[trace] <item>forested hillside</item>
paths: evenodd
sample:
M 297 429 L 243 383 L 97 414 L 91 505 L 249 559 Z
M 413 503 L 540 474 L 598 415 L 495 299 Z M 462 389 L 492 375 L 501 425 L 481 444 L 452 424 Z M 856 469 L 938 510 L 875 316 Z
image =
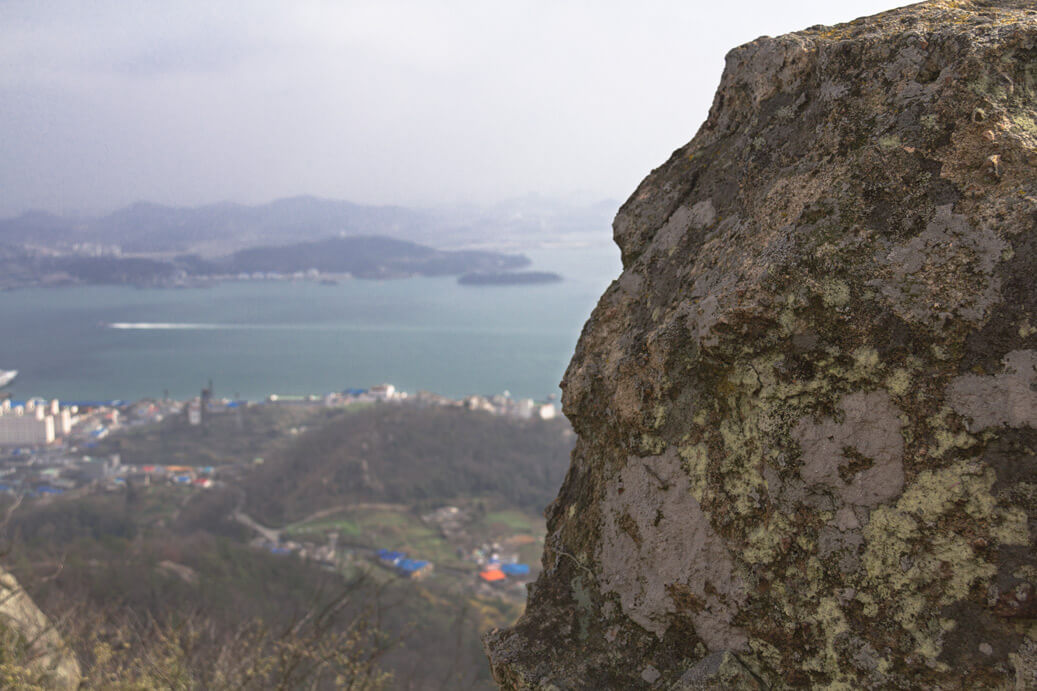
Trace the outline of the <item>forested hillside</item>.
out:
M 245 480 L 250 510 L 277 522 L 290 522 L 318 510 L 352 502 L 371 501 L 432 504 L 462 497 L 494 497 L 502 502 L 538 513 L 553 499 L 566 471 L 574 436 L 565 420 L 521 422 L 455 408 L 396 406 L 378 406 L 329 421 L 300 435 L 295 442 L 278 452 Z
M 455 407 L 380 404 L 336 410 L 317 406 L 252 406 L 213 417 L 205 426 L 192 426 L 177 415 L 106 439 L 93 452 L 118 455 L 132 467 L 154 464 L 218 465 L 217 483 L 206 491 L 159 480 L 78 489 L 59 495 L 8 503 L 9 516 L 3 523 L 3 563 L 65 636 L 83 666 L 87 688 L 105 688 L 115 678 L 133 688 L 182 683 L 182 688 L 231 688 L 248 676 L 243 687 L 261 689 L 283 678 L 315 688 L 334 688 L 338 676 L 360 680 L 356 688 L 376 688 L 387 673 L 391 689 L 492 688 L 478 635 L 490 628 L 510 624 L 520 614 L 525 593 L 521 583 L 496 591 L 479 584 L 479 567 L 456 549 L 498 542 L 534 566 L 542 547 L 542 512 L 563 478 L 573 437 L 566 421 L 523 421 Z M 313 548 L 328 544 L 328 533 L 338 531 L 340 550 L 334 562 L 286 552 L 255 533 L 252 520 Z M 434 574 L 422 580 L 405 579 L 372 558 L 379 545 L 435 561 Z M 425 513 L 446 504 L 458 505 L 467 516 L 463 540 L 424 520 Z M 314 513 L 325 517 L 281 530 Z

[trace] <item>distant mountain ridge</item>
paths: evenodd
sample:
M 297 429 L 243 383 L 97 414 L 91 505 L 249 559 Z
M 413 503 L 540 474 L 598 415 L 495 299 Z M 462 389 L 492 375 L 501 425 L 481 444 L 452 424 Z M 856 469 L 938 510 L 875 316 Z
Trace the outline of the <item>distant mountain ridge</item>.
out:
M 254 206 L 227 202 L 193 207 L 177 207 L 141 201 L 100 217 L 67 218 L 42 211 L 31 211 L 12 218 L 0 219 L 0 244 L 62 249 L 85 244 L 119 248 L 122 252 L 136 254 L 196 253 L 207 257 L 225 255 L 241 249 L 263 245 L 285 245 L 341 235 L 384 235 L 443 248 L 489 244 L 501 246 L 546 239 L 563 241 L 574 234 L 600 238 L 608 237 L 611 218 L 618 204 L 609 200 L 590 204 L 573 204 L 531 195 L 486 207 L 467 206 L 433 209 L 370 205 L 299 195 Z
M 45 212 L 29 212 L 14 218 L 0 220 L 0 243 L 55 246 L 87 243 L 117 246 L 130 253 L 200 252 L 204 254 L 221 254 L 248 246 L 291 243 L 341 234 L 388 235 L 410 237 L 420 228 L 432 224 L 431 216 L 426 213 L 396 206 L 367 206 L 344 201 L 319 199 L 314 197 L 294 197 L 256 206 L 222 203 L 197 207 L 176 207 L 140 202 L 98 218 L 88 219 L 68 219 Z
M 515 250 L 534 247 L 584 246 L 609 242 L 611 217 L 615 206 L 612 202 L 573 203 L 531 195 L 486 207 L 460 206 L 432 209 L 366 205 L 302 195 L 253 206 L 226 202 L 195 207 L 177 207 L 140 202 L 99 217 L 68 218 L 36 210 L 0 221 L 0 288 L 73 283 L 96 283 L 146 285 L 187 285 L 216 276 L 248 274 L 292 274 L 316 269 L 319 273 L 352 275 L 361 278 L 498 273 L 524 267 L 531 262 Z

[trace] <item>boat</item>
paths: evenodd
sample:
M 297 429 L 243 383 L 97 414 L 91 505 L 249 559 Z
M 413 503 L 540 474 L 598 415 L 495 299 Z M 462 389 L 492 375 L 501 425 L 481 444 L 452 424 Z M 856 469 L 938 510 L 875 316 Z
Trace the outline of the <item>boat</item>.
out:
M 17 377 L 18 371 L 14 370 L 8 371 L 0 370 L 0 389 L 6 386 Z

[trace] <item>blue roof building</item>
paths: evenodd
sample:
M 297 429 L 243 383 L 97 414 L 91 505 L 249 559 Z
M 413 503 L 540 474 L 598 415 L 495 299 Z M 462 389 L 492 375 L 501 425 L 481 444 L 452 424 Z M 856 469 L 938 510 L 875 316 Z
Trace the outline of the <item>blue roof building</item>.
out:
M 406 554 L 402 552 L 385 549 L 380 549 L 376 551 L 376 555 L 379 560 L 389 565 L 397 565 L 402 560 L 406 559 Z
M 397 565 L 397 569 L 401 575 L 411 578 L 418 579 L 422 578 L 432 570 L 432 563 L 423 560 L 401 559 Z
M 502 572 L 509 576 L 525 576 L 530 574 L 530 568 L 527 564 L 515 563 L 513 564 L 503 564 L 499 567 Z

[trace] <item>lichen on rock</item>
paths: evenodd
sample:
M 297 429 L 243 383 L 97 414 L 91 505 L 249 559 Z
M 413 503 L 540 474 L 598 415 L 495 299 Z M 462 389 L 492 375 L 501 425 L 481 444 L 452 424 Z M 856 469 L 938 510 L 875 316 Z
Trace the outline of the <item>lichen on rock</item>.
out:
M 693 139 L 644 180 L 617 215 L 613 234 L 623 256 L 623 273 L 604 294 L 584 329 L 563 383 L 563 406 L 578 435 L 569 475 L 549 510 L 543 573 L 531 590 L 527 612 L 513 628 L 488 634 L 486 645 L 495 679 L 506 688 L 1037 688 L 1037 558 L 1037 129 L 1037 9 L 1027 0 L 933 0 L 846 24 L 760 39 L 731 51 L 709 118 Z

